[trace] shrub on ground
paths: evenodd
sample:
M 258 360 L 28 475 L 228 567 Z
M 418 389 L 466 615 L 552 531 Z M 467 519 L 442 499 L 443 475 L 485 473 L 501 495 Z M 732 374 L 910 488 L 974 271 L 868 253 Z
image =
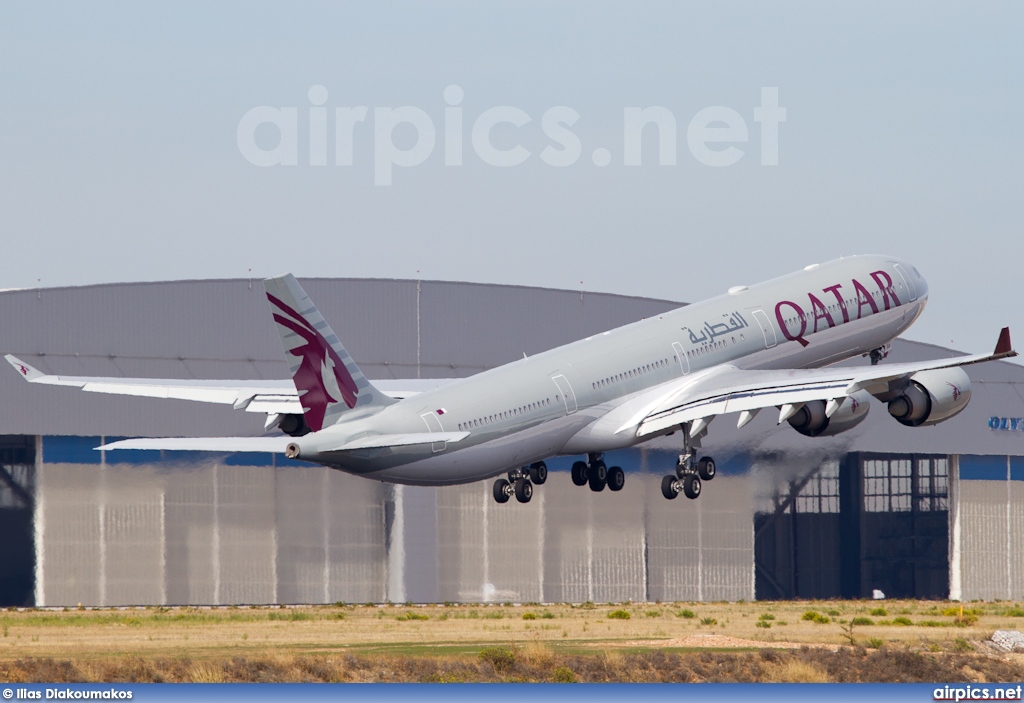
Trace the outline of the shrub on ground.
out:
M 808 621 L 820 624 L 826 624 L 832 621 L 827 615 L 811 610 L 804 613 L 801 618 L 804 621 Z
M 551 680 L 556 683 L 576 683 L 578 680 L 575 673 L 569 668 L 565 666 L 558 666 L 552 673 Z
M 484 647 L 479 653 L 478 656 L 480 660 L 487 662 L 497 671 L 506 672 L 513 668 L 516 660 L 515 653 L 511 648 L 503 646 Z

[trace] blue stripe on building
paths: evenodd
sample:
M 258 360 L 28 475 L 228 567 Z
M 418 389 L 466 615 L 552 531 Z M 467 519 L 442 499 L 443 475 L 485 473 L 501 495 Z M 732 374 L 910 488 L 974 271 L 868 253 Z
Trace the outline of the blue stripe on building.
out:
M 42 439 L 43 461 L 47 463 L 96 464 L 101 464 L 101 452 L 94 450 L 103 443 L 99 436 L 44 436 Z
M 224 460 L 224 465 L 229 466 L 270 467 L 274 466 L 274 455 L 270 453 L 244 452 L 237 453 L 228 455 Z
M 107 464 L 148 465 L 158 462 L 162 459 L 162 453 L 158 450 L 115 450 L 102 452 L 105 456 L 105 460 Z M 123 437 L 106 437 L 103 442 L 106 444 L 129 438 Z
M 989 456 L 961 455 L 959 459 L 959 476 L 961 480 L 996 480 L 1003 481 L 1007 480 L 1007 456 Z
M 1019 457 L 1015 456 L 1010 458 L 1010 479 L 1016 481 L 1024 481 L 1024 457 Z

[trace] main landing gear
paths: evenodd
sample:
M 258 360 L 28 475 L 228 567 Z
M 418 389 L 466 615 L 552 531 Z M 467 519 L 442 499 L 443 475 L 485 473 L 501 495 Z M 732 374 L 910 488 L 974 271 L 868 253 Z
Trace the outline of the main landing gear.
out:
M 694 451 L 700 447 L 699 438 L 691 440 L 689 423 L 684 423 L 683 428 L 684 446 L 675 469 L 675 475 L 667 475 L 663 477 L 661 487 L 663 496 L 667 499 L 674 499 L 679 493 L 683 493 L 687 498 L 695 499 L 700 496 L 702 489 L 702 481 L 712 481 L 716 474 L 716 466 L 714 460 L 710 457 L 705 456 L 698 460 Z
M 597 492 L 603 491 L 606 486 L 614 492 L 623 489 L 625 478 L 623 470 L 617 466 L 607 468 L 600 453 L 593 453 L 588 455 L 588 462 L 579 461 L 572 464 L 571 475 L 574 485 L 581 486 L 589 484 L 591 490 Z
M 508 478 L 498 478 L 493 485 L 493 497 L 497 503 L 506 503 L 514 495 L 519 503 L 528 503 L 532 499 L 534 485 L 542 485 L 547 479 L 548 471 L 545 462 L 537 462 L 528 467 L 508 471 Z

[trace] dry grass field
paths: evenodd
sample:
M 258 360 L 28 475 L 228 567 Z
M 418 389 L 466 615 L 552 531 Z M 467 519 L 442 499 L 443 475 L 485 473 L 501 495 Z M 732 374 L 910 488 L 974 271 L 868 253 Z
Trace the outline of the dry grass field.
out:
M 827 601 L 818 602 L 460 605 L 348 605 L 270 608 L 266 607 L 27 610 L 0 611 L 0 679 L 7 681 L 878 681 L 1019 681 L 1024 679 L 1024 655 L 998 654 L 982 643 L 997 629 L 1024 630 L 1024 605 L 1005 603 L 960 604 L 910 601 Z

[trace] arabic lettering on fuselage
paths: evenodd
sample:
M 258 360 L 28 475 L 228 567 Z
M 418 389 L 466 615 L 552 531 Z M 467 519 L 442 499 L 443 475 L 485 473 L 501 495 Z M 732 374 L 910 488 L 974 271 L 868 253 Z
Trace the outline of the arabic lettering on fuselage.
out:
M 809 321 L 813 321 L 813 333 L 819 331 L 819 323 L 827 324 L 826 329 L 864 317 L 863 311 L 866 306 L 872 315 L 879 312 L 879 304 L 868 290 L 857 278 L 852 278 L 851 285 L 855 295 L 855 311 L 851 311 L 847 304 L 847 297 L 841 292 L 843 285 L 837 284 L 823 288 L 822 292 L 828 301 L 828 294 L 832 295 L 842 315 L 842 321 L 836 321 L 826 304 L 813 292 L 807 292 L 808 302 L 811 311 L 809 314 L 799 303 L 784 299 L 775 305 L 775 314 L 783 335 L 787 340 L 796 341 L 805 347 L 810 343 L 804 338 L 808 333 Z M 901 305 L 893 287 L 892 277 L 885 270 L 878 270 L 868 274 L 878 287 L 885 310 Z M 789 320 L 794 318 L 799 324 L 799 331 L 795 333 L 790 329 Z
M 699 344 L 703 342 L 709 342 L 719 337 L 747 327 L 748 323 L 737 310 L 733 312 L 721 315 L 727 321 L 714 324 L 705 322 L 703 327 L 699 329 L 702 335 L 698 336 L 692 328 L 684 327 L 689 333 L 689 341 L 693 344 Z

